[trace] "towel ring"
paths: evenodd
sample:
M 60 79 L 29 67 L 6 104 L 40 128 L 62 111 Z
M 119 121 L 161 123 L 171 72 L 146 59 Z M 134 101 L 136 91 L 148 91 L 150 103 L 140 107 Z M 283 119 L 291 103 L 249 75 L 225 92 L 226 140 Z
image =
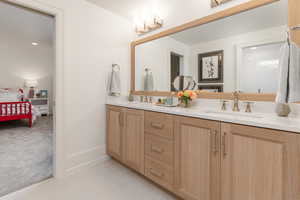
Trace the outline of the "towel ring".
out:
M 289 29 L 293 30 L 300 30 L 300 24 L 295 26 L 294 26 Z
M 146 67 L 145 70 L 145 72 L 149 72 L 150 71 L 151 73 L 151 68 Z
M 117 64 L 112 64 L 112 69 L 115 71 L 120 71 L 120 66 Z

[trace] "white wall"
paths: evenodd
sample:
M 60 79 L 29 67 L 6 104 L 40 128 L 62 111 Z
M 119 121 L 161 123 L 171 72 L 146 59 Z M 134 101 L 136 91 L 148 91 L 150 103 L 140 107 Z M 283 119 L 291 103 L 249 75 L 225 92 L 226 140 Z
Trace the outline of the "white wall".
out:
M 218 40 L 212 41 L 207 42 L 193 45 L 191 51 L 191 73 L 194 74 L 195 79 L 198 80 L 198 54 L 204 53 L 221 50 L 224 50 L 224 92 L 232 92 L 236 87 L 236 64 L 237 66 L 236 59 L 236 49 L 237 45 L 247 44 L 252 43 L 264 43 L 270 41 L 281 41 L 285 40 L 286 36 L 286 26 L 279 26 L 281 27 L 276 27 L 255 32 L 248 33 L 235 36 Z
M 170 91 L 170 77 L 171 73 L 170 62 L 170 58 L 171 52 L 173 52 L 184 56 L 184 62 L 183 66 L 188 66 L 189 58 L 189 47 L 186 45 L 170 37 L 165 37 L 160 39 L 145 43 L 137 46 L 136 49 L 136 72 L 135 76 L 136 84 L 136 90 L 140 91 L 144 90 L 143 78 L 145 74 L 145 69 L 146 67 L 151 69 L 153 74 L 154 82 L 154 90 L 161 91 Z M 183 70 L 182 74 L 185 72 Z
M 84 0 L 40 0 L 35 3 L 42 4 L 46 7 L 52 7 L 59 10 L 63 13 L 63 37 L 64 43 L 63 60 L 64 104 L 58 107 L 63 108 L 64 116 L 63 135 L 63 143 L 64 149 L 58 152 L 65 154 L 62 156 L 64 168 L 67 172 L 71 172 L 77 168 L 101 159 L 105 152 L 105 111 L 106 89 L 106 81 L 107 73 L 111 71 L 111 63 L 118 63 L 121 67 L 122 79 L 122 90 L 124 95 L 129 91 L 130 59 L 130 42 L 133 38 L 133 33 L 132 24 L 126 20 L 99 7 Z M 28 0 L 19 0 L 25 4 L 29 2 Z
M 118 63 L 121 67 L 122 90 L 125 95 L 129 90 L 129 77 L 130 71 L 129 65 L 130 61 L 129 46 L 132 36 L 132 25 L 125 20 L 109 12 L 83 0 L 72 0 L 72 2 L 65 0 L 44 0 L 42 1 L 56 6 L 64 10 L 65 14 L 65 100 L 65 118 L 67 166 L 68 170 L 84 163 L 99 159 L 105 151 L 105 118 L 106 74 L 111 71 L 111 63 Z
M 0 88 L 24 88 L 24 81 L 27 79 L 34 79 L 38 80 L 38 89 L 47 89 L 48 91 L 50 103 L 50 111 L 52 111 L 53 97 L 52 99 L 53 89 L 53 73 L 55 65 L 54 64 L 54 49 L 53 45 L 46 43 L 40 43 L 39 46 L 32 46 L 30 41 L 19 34 L 9 33 L 4 30 L 0 30 L 0 67 L 1 71 L 0 76 Z M 26 89 L 26 96 L 28 91 Z

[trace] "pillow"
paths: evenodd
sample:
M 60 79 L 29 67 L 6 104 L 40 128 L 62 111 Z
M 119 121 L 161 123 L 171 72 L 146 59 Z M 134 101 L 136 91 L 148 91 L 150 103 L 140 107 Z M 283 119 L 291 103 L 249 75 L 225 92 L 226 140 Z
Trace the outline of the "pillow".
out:
M 9 90 L 0 88 L 0 93 L 7 93 L 8 91 Z
M 0 96 L 1 98 L 16 99 L 19 101 L 23 99 L 24 95 L 24 93 L 23 89 L 19 88 L 18 89 L 6 88 L 0 88 Z

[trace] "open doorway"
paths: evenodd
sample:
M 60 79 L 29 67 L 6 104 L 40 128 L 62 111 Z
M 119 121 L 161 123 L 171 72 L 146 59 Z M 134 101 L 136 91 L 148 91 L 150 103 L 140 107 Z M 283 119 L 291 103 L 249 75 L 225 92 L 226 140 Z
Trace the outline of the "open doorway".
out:
M 183 71 L 184 60 L 184 56 L 181 55 L 173 52 L 171 52 L 170 57 L 171 55 L 170 59 L 171 77 L 171 84 L 170 82 L 171 91 L 176 91 L 176 89 L 174 87 L 173 83 L 176 77 L 181 75 Z
M 0 41 L 1 39 L 0 51 L 0 119 L 0 197 L 7 194 L 49 178 L 53 176 L 54 162 L 54 131 L 53 120 L 54 108 L 53 104 L 55 96 L 54 82 L 55 78 L 55 47 L 54 43 L 55 29 L 55 17 L 33 10 L 17 6 L 0 0 Z

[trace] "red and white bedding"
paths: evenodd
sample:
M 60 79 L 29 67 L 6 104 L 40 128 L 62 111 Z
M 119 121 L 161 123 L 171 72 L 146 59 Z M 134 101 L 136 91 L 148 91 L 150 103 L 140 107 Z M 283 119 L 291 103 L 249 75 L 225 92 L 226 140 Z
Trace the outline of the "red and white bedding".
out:
M 21 89 L 10 89 L 6 88 L 8 89 L 0 89 L 0 102 L 17 102 L 22 100 L 23 96 L 23 90 Z
M 9 89 L 0 89 L 0 121 L 8 121 L 13 120 L 28 119 L 30 128 L 32 125 L 32 121 L 33 117 L 32 112 L 32 107 L 31 103 L 22 101 L 23 99 L 23 90 L 21 89 L 15 89 L 17 90 Z

